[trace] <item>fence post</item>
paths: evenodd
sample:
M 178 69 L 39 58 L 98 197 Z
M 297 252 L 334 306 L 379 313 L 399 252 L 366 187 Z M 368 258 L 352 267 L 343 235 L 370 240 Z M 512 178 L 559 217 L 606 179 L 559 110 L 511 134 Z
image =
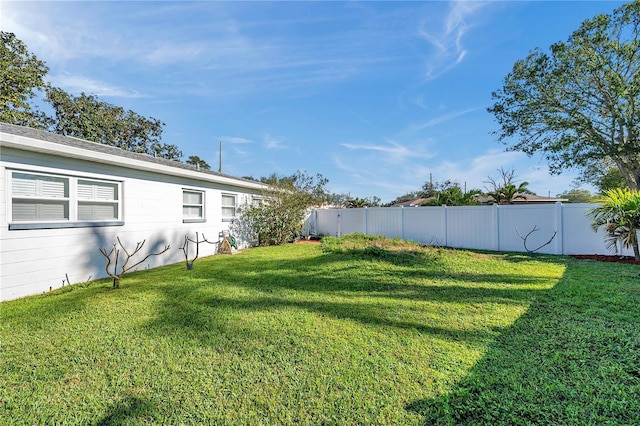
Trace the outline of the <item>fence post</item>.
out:
M 369 216 L 367 207 L 365 207 L 364 210 L 365 231 L 365 235 L 369 234 L 368 230 L 369 228 L 368 223 L 369 219 L 368 215 Z
M 494 247 L 495 251 L 500 251 L 500 234 L 499 230 L 500 228 L 499 223 L 500 225 L 499 210 L 499 204 L 495 203 L 497 204 L 493 204 L 494 208 L 494 219 L 493 223 L 494 229 L 493 236 L 494 234 Z
M 319 237 L 320 232 L 317 230 L 319 229 L 318 222 L 318 210 L 316 207 L 314 210 L 314 225 L 313 229 L 316 236 L 317 237 Z
M 405 221 L 404 206 L 401 206 L 401 238 L 404 242 L 405 238 Z
M 556 246 L 555 254 L 564 254 L 564 249 L 563 242 L 564 238 L 563 221 L 563 204 L 559 201 L 555 203 L 556 211 L 556 232 L 557 230 L 556 238 L 556 242 L 555 246 Z
M 444 227 L 444 245 L 445 247 L 449 247 L 448 240 L 448 215 L 447 206 L 443 204 L 442 209 L 443 207 L 444 217 L 443 223 Z

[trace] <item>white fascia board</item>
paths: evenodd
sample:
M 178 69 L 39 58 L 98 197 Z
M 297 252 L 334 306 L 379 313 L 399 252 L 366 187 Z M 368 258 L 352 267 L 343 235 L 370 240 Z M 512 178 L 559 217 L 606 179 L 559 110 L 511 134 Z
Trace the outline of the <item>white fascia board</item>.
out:
M 237 179 L 231 177 L 209 174 L 187 169 L 149 162 L 137 159 L 95 151 L 85 149 L 7 133 L 2 133 L 0 139 L 0 147 L 4 147 L 83 160 L 167 175 L 187 178 L 214 183 L 234 186 L 243 188 L 260 190 L 267 188 L 264 184 Z

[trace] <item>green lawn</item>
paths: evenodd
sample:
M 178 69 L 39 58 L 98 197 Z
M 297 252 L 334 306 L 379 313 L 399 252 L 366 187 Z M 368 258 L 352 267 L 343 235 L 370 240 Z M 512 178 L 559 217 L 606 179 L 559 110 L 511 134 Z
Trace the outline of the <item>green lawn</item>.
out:
M 181 264 L 126 275 L 118 291 L 106 280 L 68 287 L 49 294 L 0 304 L 0 424 L 337 424 L 558 424 L 563 425 L 640 424 L 640 268 L 632 265 L 605 264 L 554 256 L 485 253 L 439 249 L 359 236 L 343 239 L 327 238 L 322 245 L 302 244 L 244 250 L 241 254 L 198 259 L 190 272 Z

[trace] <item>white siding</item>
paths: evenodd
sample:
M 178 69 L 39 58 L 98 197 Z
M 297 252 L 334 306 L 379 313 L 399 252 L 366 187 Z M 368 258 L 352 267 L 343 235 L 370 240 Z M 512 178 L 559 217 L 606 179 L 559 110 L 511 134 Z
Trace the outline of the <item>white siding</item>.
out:
M 2 147 L 0 173 L 0 218 L 2 225 L 0 229 L 0 301 L 48 291 L 62 286 L 68 277 L 72 283 L 105 277 L 105 261 L 98 249 L 110 250 L 118 236 L 128 249 L 133 249 L 137 242 L 146 240 L 140 259 L 151 251 L 160 251 L 168 243 L 172 249 L 159 256 L 152 256 L 136 269 L 142 269 L 185 261 L 181 248 L 186 234 L 195 239 L 195 233 L 203 234 L 211 241 L 217 241 L 220 232 L 229 228 L 230 223 L 222 220 L 222 193 L 236 195 L 239 203 L 258 190 L 170 176 L 107 165 Z M 120 198 L 124 226 L 87 227 L 43 229 L 9 230 L 8 211 L 11 207 L 8 198 L 9 177 L 13 170 L 71 176 L 89 180 L 93 179 L 122 182 Z M 183 206 L 183 188 L 203 191 L 205 198 L 205 222 L 184 223 Z M 113 195 L 113 187 L 80 186 L 80 195 L 95 200 L 109 200 Z M 215 254 L 217 245 L 201 244 L 200 257 Z M 108 203 L 102 207 L 110 208 Z

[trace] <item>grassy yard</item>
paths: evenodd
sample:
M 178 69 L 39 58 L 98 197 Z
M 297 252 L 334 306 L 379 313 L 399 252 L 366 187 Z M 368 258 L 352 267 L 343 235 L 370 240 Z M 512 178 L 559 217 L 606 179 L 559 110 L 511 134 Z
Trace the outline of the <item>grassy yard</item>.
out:
M 68 287 L 49 294 L 0 304 L 0 424 L 340 424 L 559 424 L 563 425 L 640 424 L 640 271 L 637 266 L 599 263 L 539 255 L 481 253 L 420 247 L 393 240 L 377 240 L 361 237 L 324 240 L 323 245 L 301 244 L 246 250 L 237 255 L 199 259 L 190 272 L 181 264 L 126 275 L 117 291 L 106 280 Z

